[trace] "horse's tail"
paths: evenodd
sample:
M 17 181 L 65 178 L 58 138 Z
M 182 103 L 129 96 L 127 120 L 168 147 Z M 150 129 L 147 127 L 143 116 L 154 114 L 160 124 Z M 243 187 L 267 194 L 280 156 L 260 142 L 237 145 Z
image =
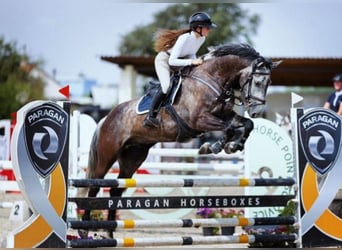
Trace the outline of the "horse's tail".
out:
M 98 137 L 100 130 L 101 127 L 104 120 L 103 118 L 98 124 L 92 138 L 92 140 L 90 144 L 89 154 L 87 171 L 86 174 L 86 179 L 90 179 L 95 177 L 95 171 L 98 155 L 97 153 Z M 80 197 L 84 197 L 87 195 L 88 189 L 89 188 L 79 188 L 78 191 L 78 196 Z
M 90 146 L 88 162 L 87 177 L 88 179 L 96 177 L 95 176 L 95 169 L 98 156 L 97 152 L 97 148 L 99 132 L 103 122 L 101 121 L 100 121 L 93 135 L 93 137 Z

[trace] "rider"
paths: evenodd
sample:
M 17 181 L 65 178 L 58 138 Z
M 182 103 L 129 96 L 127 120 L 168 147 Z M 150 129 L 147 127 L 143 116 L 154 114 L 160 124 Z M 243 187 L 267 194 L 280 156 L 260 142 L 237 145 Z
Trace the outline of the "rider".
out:
M 154 44 L 154 48 L 158 53 L 155 58 L 155 69 L 161 85 L 161 89 L 154 95 L 149 112 L 144 121 L 143 125 L 149 127 L 159 127 L 160 123 L 156 117 L 158 113 L 160 105 L 167 93 L 170 85 L 170 72 L 173 67 L 181 67 L 193 65 L 199 65 L 203 63 L 202 59 L 196 57 L 196 53 L 204 42 L 206 37 L 209 33 L 210 29 L 218 27 L 211 20 L 210 16 L 204 12 L 197 12 L 190 16 L 189 21 L 189 28 L 177 30 L 161 30 L 157 33 L 156 40 Z

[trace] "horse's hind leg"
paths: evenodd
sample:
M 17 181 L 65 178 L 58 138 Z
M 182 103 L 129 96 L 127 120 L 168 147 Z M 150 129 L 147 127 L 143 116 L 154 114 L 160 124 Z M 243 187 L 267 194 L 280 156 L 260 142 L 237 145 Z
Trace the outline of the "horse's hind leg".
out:
M 117 155 L 115 147 L 110 147 L 106 144 L 103 143 L 99 144 L 98 139 L 98 135 L 99 129 L 94 134 L 94 136 L 90 147 L 87 174 L 87 179 L 103 179 L 116 160 Z M 91 198 L 96 197 L 100 189 L 99 187 L 89 187 L 87 196 Z M 81 219 L 85 221 L 91 219 L 91 209 L 86 209 Z M 87 237 L 87 230 L 80 230 L 79 233 L 81 237 Z
M 136 171 L 146 159 L 148 154 L 149 148 L 154 144 L 150 144 L 146 145 L 142 145 L 126 146 L 121 152 L 118 158 L 120 169 L 119 173 L 118 178 L 131 178 Z M 125 189 L 126 188 L 110 188 L 110 197 L 121 197 Z M 108 210 L 108 220 L 116 220 L 116 210 Z M 113 238 L 113 231 L 109 231 L 109 236 Z

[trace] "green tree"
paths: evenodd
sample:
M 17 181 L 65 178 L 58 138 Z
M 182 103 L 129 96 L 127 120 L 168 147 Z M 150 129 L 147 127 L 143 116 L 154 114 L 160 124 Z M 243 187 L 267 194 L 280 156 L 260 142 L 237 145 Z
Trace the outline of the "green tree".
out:
M 22 62 L 27 62 L 27 65 L 38 65 L 38 62 L 30 62 L 29 58 L 26 55 L 19 53 L 15 42 L 6 42 L 4 38 L 0 36 L 0 119 L 7 119 L 11 117 L 11 113 L 17 111 L 22 106 L 30 101 L 43 98 L 43 82 L 39 79 L 31 77 L 28 70 L 22 67 Z
M 192 3 L 190 4 L 175 4 L 171 5 L 164 10 L 155 14 L 154 18 L 155 20 L 150 24 L 143 26 L 137 26 L 137 28 L 131 32 L 123 36 L 120 45 L 119 50 L 122 55 L 143 56 L 148 56 L 155 55 L 155 51 L 153 49 L 153 36 L 158 29 L 176 29 L 188 27 L 188 18 L 194 13 L 200 11 L 205 11 L 210 15 L 213 21 L 218 25 L 217 29 L 210 33 L 206 40 L 206 45 L 208 46 L 217 45 L 229 42 L 244 42 L 253 45 L 250 36 L 255 33 L 260 20 L 259 16 L 255 14 L 251 15 L 246 11 L 241 8 L 237 3 Z M 198 54 L 203 54 L 207 52 L 206 46 L 202 46 Z

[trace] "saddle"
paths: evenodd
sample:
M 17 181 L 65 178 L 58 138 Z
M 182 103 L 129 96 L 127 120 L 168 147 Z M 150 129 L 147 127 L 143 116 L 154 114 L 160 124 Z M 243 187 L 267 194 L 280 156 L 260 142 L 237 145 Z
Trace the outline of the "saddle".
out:
M 191 128 L 186 123 L 177 113 L 172 105 L 178 92 L 181 87 L 182 78 L 180 74 L 176 74 L 171 77 L 171 85 L 165 99 L 162 103 L 160 107 L 164 107 L 173 120 L 177 123 L 178 127 L 178 133 L 176 141 L 181 142 L 185 142 L 192 138 L 197 136 L 202 133 Z M 149 81 L 149 87 L 145 95 L 141 97 L 137 104 L 136 109 L 136 114 L 144 114 L 148 112 L 154 95 L 162 86 L 156 81 Z
M 150 81 L 149 83 L 149 87 L 145 95 L 140 98 L 136 107 L 136 113 L 139 114 L 143 114 L 148 113 L 152 102 L 153 97 L 155 94 L 161 87 L 160 83 L 157 81 Z M 181 77 L 178 73 L 177 75 L 173 75 L 171 78 L 171 84 L 164 101 L 162 102 L 161 107 L 166 107 L 164 106 L 172 105 L 177 94 L 181 86 L 181 81 L 182 81 Z

